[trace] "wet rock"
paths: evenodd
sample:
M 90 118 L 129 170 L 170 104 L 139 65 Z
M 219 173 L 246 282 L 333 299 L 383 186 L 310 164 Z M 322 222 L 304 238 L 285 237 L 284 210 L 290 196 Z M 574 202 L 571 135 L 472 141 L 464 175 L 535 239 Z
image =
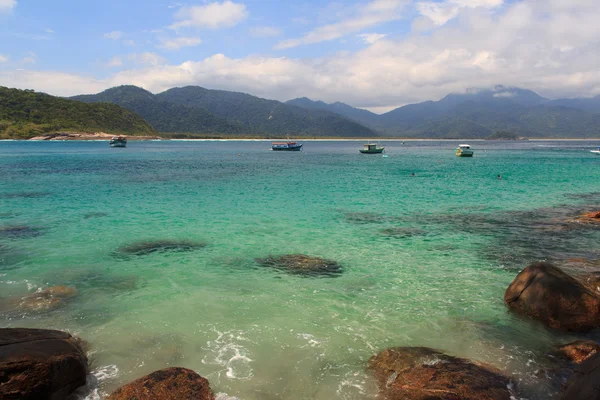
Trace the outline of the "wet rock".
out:
M 510 380 L 498 370 L 492 367 L 467 360 L 447 355 L 433 349 L 422 347 L 399 347 L 388 349 L 371 358 L 369 362 L 369 367 L 378 382 L 382 397 L 387 400 L 511 400 Z
M 600 400 L 600 353 L 597 353 L 577 367 L 567 382 L 566 388 L 562 395 L 561 400 Z
M 262 266 L 277 269 L 292 274 L 306 276 L 328 276 L 330 277 L 340 275 L 343 271 L 343 267 L 336 262 L 331 260 L 299 254 L 274 256 L 255 260 Z
M 36 329 L 14 328 L 10 329 L 0 329 L 0 398 L 6 400 L 55 400 L 64 399 L 78 387 L 85 385 L 88 371 L 87 359 L 77 340 L 67 333 L 59 331 Z
M 0 228 L 0 238 L 17 239 L 23 239 L 36 237 L 42 235 L 41 229 L 28 226 L 5 226 Z
M 60 307 L 64 305 L 66 299 L 76 296 L 78 293 L 77 289 L 73 287 L 63 286 L 56 286 L 41 290 L 21 298 L 18 302 L 18 309 L 25 312 L 46 312 Z
M 550 328 L 568 331 L 587 331 L 600 326 L 600 297 L 579 281 L 549 263 L 535 263 L 521 271 L 507 289 L 504 298 L 505 302 L 509 309 L 519 314 L 524 315 L 540 322 Z
M 380 231 L 382 235 L 394 238 L 407 238 L 415 236 L 422 236 L 427 234 L 427 232 L 420 229 L 415 228 L 399 227 L 395 227 L 393 228 L 387 228 Z
M 85 218 L 83 219 L 99 218 L 108 216 L 109 214 L 105 212 L 89 212 L 91 213 L 86 213 L 83 217 Z
M 191 370 L 183 368 L 167 368 L 150 374 L 121 387 L 109 396 L 107 400 L 169 400 L 173 399 L 182 400 L 214 400 L 215 396 L 211 390 L 207 380 Z
M 197 250 L 206 246 L 206 244 L 198 242 L 179 240 L 158 240 L 156 241 L 146 241 L 135 243 L 121 247 L 117 250 L 117 254 L 137 256 L 141 256 L 159 252 L 180 252 Z
M 584 213 L 580 215 L 571 222 L 576 222 L 582 224 L 595 224 L 600 225 L 600 211 L 592 211 L 594 212 L 590 212 Z
M 600 351 L 600 344 L 590 340 L 579 340 L 566 344 L 556 345 L 550 355 L 571 363 L 580 364 Z

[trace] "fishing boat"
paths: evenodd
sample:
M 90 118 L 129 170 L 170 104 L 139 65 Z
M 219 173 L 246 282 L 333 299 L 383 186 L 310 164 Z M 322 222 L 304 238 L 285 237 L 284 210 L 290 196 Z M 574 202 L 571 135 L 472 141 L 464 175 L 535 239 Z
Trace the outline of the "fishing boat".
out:
M 384 152 L 385 146 L 379 146 L 376 144 L 370 143 L 364 144 L 364 148 L 359 150 L 361 154 L 380 154 Z
M 299 151 L 301 150 L 303 145 L 296 142 L 290 141 L 286 142 L 272 142 L 272 145 L 271 150 L 276 151 Z
M 469 144 L 460 144 L 456 150 L 456 156 L 461 157 L 473 157 L 474 153 Z
M 126 147 L 127 143 L 127 138 L 119 135 L 112 138 L 109 143 L 111 147 Z
M 600 148 L 599 146 L 597 150 L 592 150 L 589 152 L 596 154 L 596 155 L 600 155 Z

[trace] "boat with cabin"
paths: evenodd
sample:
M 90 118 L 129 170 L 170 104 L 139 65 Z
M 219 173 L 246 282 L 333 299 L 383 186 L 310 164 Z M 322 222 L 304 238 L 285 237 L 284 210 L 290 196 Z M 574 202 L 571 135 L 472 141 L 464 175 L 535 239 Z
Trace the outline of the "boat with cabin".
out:
M 111 147 L 119 147 L 123 148 L 126 147 L 127 143 L 127 138 L 119 135 L 112 138 L 109 143 Z
M 365 143 L 363 149 L 359 149 L 360 153 L 365 154 L 380 154 L 384 152 L 385 148 L 385 146 L 378 146 L 377 144 L 371 143 L 367 143 L 366 145 Z
M 460 144 L 456 150 L 456 156 L 461 157 L 473 157 L 474 152 L 471 148 L 471 146 L 467 144 Z
M 272 142 L 272 145 L 271 150 L 276 151 L 300 151 L 302 148 L 303 144 L 300 144 L 296 142 L 290 141 L 286 141 L 288 142 Z
M 600 155 L 600 145 L 597 150 L 591 150 L 590 152 L 597 155 Z

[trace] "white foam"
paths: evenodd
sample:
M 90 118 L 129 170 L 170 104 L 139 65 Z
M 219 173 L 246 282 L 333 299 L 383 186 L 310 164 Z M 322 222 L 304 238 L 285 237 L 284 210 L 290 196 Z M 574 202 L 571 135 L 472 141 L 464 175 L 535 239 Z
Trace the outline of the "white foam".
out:
M 241 400 L 240 398 L 233 396 L 231 396 L 225 393 L 217 393 L 216 396 L 216 400 Z
M 208 349 L 210 353 L 201 360 L 206 364 L 216 364 L 224 368 L 221 372 L 231 379 L 248 380 L 253 377 L 253 370 L 251 366 L 252 359 L 248 351 L 240 342 L 249 341 L 244 337 L 245 331 L 231 331 L 223 332 L 213 329 L 217 336 L 215 340 L 207 342 Z

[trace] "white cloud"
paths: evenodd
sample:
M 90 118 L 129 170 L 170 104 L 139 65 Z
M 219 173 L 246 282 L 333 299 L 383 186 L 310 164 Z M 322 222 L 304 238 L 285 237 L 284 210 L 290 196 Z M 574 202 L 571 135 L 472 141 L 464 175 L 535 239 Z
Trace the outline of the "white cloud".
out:
M 281 35 L 282 32 L 280 28 L 269 26 L 258 26 L 250 28 L 250 32 L 251 36 L 259 38 L 275 37 Z
M 113 40 L 117 40 L 123 37 L 123 32 L 119 31 L 111 31 L 113 32 L 106 33 L 104 34 L 104 38 Z
M 119 67 L 123 65 L 123 61 L 121 57 L 115 56 L 105 64 L 106 66 L 110 68 L 114 68 Z
M 369 33 L 365 33 L 367 34 L 362 34 L 356 35 L 361 38 L 362 38 L 363 42 L 367 44 L 372 44 L 388 36 L 387 34 Z
M 229 0 L 220 3 L 216 2 L 201 6 L 184 7 L 178 10 L 174 16 L 177 21 L 170 27 L 176 30 L 180 28 L 189 27 L 193 27 L 215 29 L 234 26 L 247 18 L 248 12 L 245 5 L 241 3 L 235 3 Z
M 444 2 L 421 2 L 417 3 L 417 8 L 420 13 L 431 20 L 435 25 L 443 25 L 457 16 L 462 8 L 481 8 L 491 10 L 502 6 L 505 0 L 447 0 Z
M 83 76 L 48 72 L 20 71 L 0 71 L 0 85 L 34 89 L 60 95 L 96 92 L 119 84 L 136 84 L 157 93 L 175 86 L 198 85 L 217 89 L 243 91 L 263 97 L 281 100 L 304 96 L 329 102 L 339 101 L 380 111 L 404 104 L 438 99 L 451 92 L 459 92 L 471 87 L 493 87 L 497 84 L 534 90 L 549 98 L 600 95 L 600 72 L 597 61 L 600 50 L 600 9 L 594 0 L 523 0 L 515 3 L 509 3 L 492 13 L 485 9 L 461 8 L 456 23 L 436 26 L 424 35 L 416 33 L 380 40 L 357 52 L 336 53 L 317 58 L 255 57 L 233 58 L 220 54 L 175 65 L 160 62 L 154 65 L 147 63 L 135 69 L 118 72 L 102 81 Z
M 55 34 L 55 31 L 49 28 L 46 28 L 44 31 L 47 33 L 53 34 L 54 32 Z
M 388 22 L 400 19 L 402 17 L 400 12 L 407 3 L 405 0 L 376 0 L 368 3 L 358 9 L 355 16 L 347 18 L 335 23 L 319 27 L 309 32 L 300 38 L 283 40 L 274 47 L 277 49 L 286 49 L 308 44 L 312 44 L 337 39 L 349 34 L 353 33 Z
M 0 63 L 3 63 L 8 61 L 8 57 L 1 54 L 0 55 Z
M 145 65 L 156 66 L 165 63 L 166 59 L 155 53 L 149 52 L 145 52 L 138 54 L 136 53 L 129 55 L 129 59 L 137 63 Z
M 33 52 L 28 52 L 25 57 L 21 60 L 22 63 L 35 64 L 37 61 L 37 55 Z
M 130 39 L 126 39 L 128 40 L 123 40 L 123 42 L 122 43 L 127 46 L 131 46 L 131 47 L 136 45 L 135 41 Z
M 183 47 L 192 47 L 201 44 L 202 40 L 196 37 L 177 37 L 172 39 L 168 39 L 164 38 L 160 40 L 160 43 L 158 47 L 170 50 L 178 50 Z
M 16 7 L 17 3 L 17 1 L 15 0 L 0 0 L 0 12 L 4 11 L 8 11 L 11 10 Z

